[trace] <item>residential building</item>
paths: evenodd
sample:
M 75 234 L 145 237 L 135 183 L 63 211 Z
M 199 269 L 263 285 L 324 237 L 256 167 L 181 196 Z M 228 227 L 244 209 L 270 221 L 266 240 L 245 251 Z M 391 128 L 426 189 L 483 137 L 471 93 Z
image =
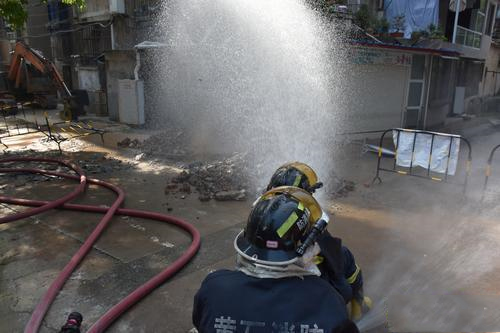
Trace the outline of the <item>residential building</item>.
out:
M 500 31 L 497 16 L 499 0 L 452 0 L 448 1 L 428 0 L 349 0 L 342 6 L 331 3 L 334 14 L 337 9 L 344 21 L 357 20 L 356 13 L 367 9 L 372 17 L 371 25 L 351 39 L 350 63 L 355 65 L 351 70 L 356 90 L 350 92 L 349 112 L 358 130 L 378 130 L 390 127 L 421 128 L 430 129 L 440 127 L 449 116 L 482 110 L 483 97 L 497 94 L 500 89 L 499 48 L 494 33 Z M 82 10 L 62 4 L 60 0 L 48 0 L 45 6 L 34 0 L 30 0 L 27 6 L 29 18 L 22 36 L 31 46 L 42 51 L 44 55 L 53 60 L 70 88 L 88 91 L 90 103 L 89 112 L 102 115 L 109 115 L 111 119 L 118 119 L 119 109 L 118 102 L 119 80 L 135 78 L 136 54 L 134 46 L 150 38 L 155 16 L 161 5 L 161 0 L 87 0 L 86 8 Z M 12 37 L 16 33 L 3 31 L 4 35 L 2 50 L 2 63 L 8 56 L 8 44 L 22 35 Z
M 47 9 L 47 5 L 37 0 L 29 0 L 26 6 L 28 17 L 27 15 L 26 29 L 21 37 L 33 48 L 41 52 L 45 56 L 51 56 L 52 51 L 50 45 L 50 35 L 48 31 L 49 13 Z
M 500 94 L 500 9 L 497 9 L 496 20 L 492 35 L 492 43 L 486 59 L 484 71 L 484 75 L 482 89 L 482 97 L 496 96 Z M 497 106 L 497 110 L 500 107 L 500 106 Z
M 87 112 L 102 115 L 108 115 L 113 119 L 118 120 L 117 88 L 119 79 L 133 79 L 136 62 L 134 46 L 147 39 L 153 24 L 153 16 L 159 12 L 160 0 L 87 0 L 85 8 L 81 9 L 63 4 L 60 0 L 49 0 L 45 3 L 35 0 L 29 0 L 26 6 L 28 17 L 25 28 L 21 31 L 13 32 L 0 21 L 0 61 L 4 67 L 8 66 L 10 58 L 9 54 L 16 40 L 22 40 L 54 62 L 62 74 L 65 81 L 71 90 L 85 90 L 89 96 L 90 105 Z
M 354 50 L 353 63 L 362 62 L 357 68 L 359 79 L 364 85 L 373 82 L 372 86 L 366 86 L 365 95 L 361 90 L 352 106 L 355 119 L 362 119 L 362 125 L 357 127 L 368 131 L 392 127 L 431 129 L 443 125 L 448 117 L 481 110 L 481 98 L 486 89 L 500 89 L 483 84 L 484 77 L 492 82 L 498 64 L 489 66 L 485 64 L 490 53 L 497 54 L 497 46 L 492 38 L 498 4 L 498 0 L 419 1 L 399 0 L 385 1 L 359 0 L 348 1 L 348 5 L 357 10 L 364 4 L 370 9 L 372 17 L 378 19 L 379 25 L 367 30 L 369 38 L 357 39 L 353 41 Z M 389 26 L 385 32 L 380 30 L 384 18 Z M 492 56 L 490 63 L 498 59 Z M 406 59 L 402 63 L 394 59 Z

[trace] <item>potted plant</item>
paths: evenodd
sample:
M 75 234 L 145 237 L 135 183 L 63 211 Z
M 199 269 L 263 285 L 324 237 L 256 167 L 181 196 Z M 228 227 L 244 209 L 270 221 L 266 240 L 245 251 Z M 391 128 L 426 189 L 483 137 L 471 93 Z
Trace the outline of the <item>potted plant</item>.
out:
M 401 38 L 404 36 L 405 20 L 405 15 L 402 14 L 402 15 L 395 16 L 392 23 L 393 29 L 396 31 L 389 34 L 392 36 L 390 37 Z
M 411 35 L 411 44 L 413 45 L 417 43 L 422 39 L 427 38 L 428 34 L 429 35 L 427 31 L 425 30 L 415 30 L 417 31 L 413 31 Z
M 429 35 L 428 38 L 437 40 L 448 41 L 448 40 L 441 29 L 442 28 L 437 27 L 433 24 L 430 24 L 428 28 Z

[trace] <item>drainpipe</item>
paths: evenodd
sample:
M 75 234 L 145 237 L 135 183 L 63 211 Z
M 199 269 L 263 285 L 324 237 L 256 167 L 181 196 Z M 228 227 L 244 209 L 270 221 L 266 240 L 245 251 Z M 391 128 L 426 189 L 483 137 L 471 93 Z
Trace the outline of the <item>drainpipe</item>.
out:
M 134 69 L 134 78 L 135 80 L 139 80 L 140 61 L 140 53 L 139 48 L 135 48 L 136 52 L 136 65 Z
M 462 0 L 454 0 L 456 1 L 455 5 L 455 13 L 454 28 L 453 32 L 452 43 L 455 44 L 456 42 L 457 29 L 458 25 L 459 12 L 460 6 L 460 1 Z
M 428 110 L 429 100 L 430 89 L 432 77 L 432 68 L 434 55 L 430 55 L 430 62 L 428 79 L 428 83 L 426 95 L 426 99 L 424 116 L 423 127 L 424 131 L 426 129 L 427 121 Z
M 114 18 L 112 18 L 112 22 L 110 27 L 111 41 L 111 50 L 115 50 L 115 42 L 114 25 Z

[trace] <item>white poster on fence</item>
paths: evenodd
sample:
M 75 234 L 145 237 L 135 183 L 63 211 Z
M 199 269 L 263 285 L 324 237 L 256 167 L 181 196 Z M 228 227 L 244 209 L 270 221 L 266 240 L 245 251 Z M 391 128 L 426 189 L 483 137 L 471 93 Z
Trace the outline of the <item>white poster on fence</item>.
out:
M 460 145 L 460 137 L 456 136 L 434 135 L 434 141 L 432 142 L 432 134 L 407 131 L 401 131 L 393 130 L 393 136 L 394 144 L 397 149 L 397 154 L 396 165 L 403 167 L 414 167 L 419 166 L 426 169 L 430 166 L 430 171 L 438 173 L 445 174 L 448 168 L 447 175 L 454 175 L 456 171 L 458 161 Z M 399 134 L 399 143 L 398 140 L 398 132 Z M 411 162 L 413 155 L 413 163 Z

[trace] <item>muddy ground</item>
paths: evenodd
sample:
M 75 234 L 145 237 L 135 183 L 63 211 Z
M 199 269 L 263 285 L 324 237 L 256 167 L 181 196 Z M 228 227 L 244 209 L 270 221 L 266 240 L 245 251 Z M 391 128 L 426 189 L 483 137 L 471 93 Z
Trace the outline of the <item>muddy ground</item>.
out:
M 382 174 L 383 184 L 369 185 L 375 173 L 376 156 L 370 153 L 362 154 L 360 144 L 347 143 L 335 153 L 338 161 L 336 174 L 355 183 L 355 188 L 342 197 L 330 198 L 326 194 L 322 204 L 335 217 L 328 230 L 342 239 L 355 255 L 365 277 L 365 291 L 375 302 L 374 310 L 358 325 L 364 330 L 388 331 L 417 331 L 437 332 L 496 331 L 500 330 L 500 282 L 496 277 L 500 270 L 500 211 L 497 204 L 500 197 L 500 155 L 497 159 L 498 170 L 490 185 L 491 192 L 480 202 L 485 163 L 489 150 L 500 141 L 500 130 L 489 121 L 490 116 L 456 123 L 449 130 L 471 139 L 473 150 L 472 176 L 464 197 L 461 186 L 387 173 Z M 200 201 L 196 188 L 189 192 L 165 191 L 166 186 L 192 159 L 181 150 L 159 159 L 147 154 L 137 158 L 142 152 L 139 148 L 118 147 L 116 143 L 128 137 L 148 138 L 145 130 L 116 127 L 106 138 L 104 147 L 95 137 L 63 143 L 64 157 L 84 166 L 89 176 L 109 181 L 122 187 L 128 193 L 124 207 L 162 212 L 186 219 L 198 228 L 202 236 L 202 246 L 196 258 L 181 272 L 131 309 L 112 326 L 109 332 L 188 332 L 191 328 L 192 299 L 203 278 L 213 269 L 234 267 L 233 238 L 243 226 L 252 201 Z M 186 234 L 164 224 L 132 218 L 116 217 L 86 259 L 75 272 L 55 301 L 44 321 L 42 332 L 56 332 L 69 312 L 77 310 L 84 314 L 84 330 L 111 306 L 178 257 L 190 242 Z M 55 210 L 38 216 L 0 226 L 0 332 L 18 332 L 22 330 L 36 304 L 48 286 L 100 219 L 98 215 Z M 0 175 L 0 188 L 2 195 L 48 200 L 70 191 L 74 182 L 38 177 Z M 37 156 L 58 156 L 54 145 L 39 142 L 42 136 L 33 134 L 8 140 L 9 153 Z M 78 202 L 109 206 L 113 199 L 109 192 L 91 186 Z M 24 209 L 16 206 L 0 205 L 0 214 L 4 215 Z M 462 182 L 461 174 L 452 180 Z

